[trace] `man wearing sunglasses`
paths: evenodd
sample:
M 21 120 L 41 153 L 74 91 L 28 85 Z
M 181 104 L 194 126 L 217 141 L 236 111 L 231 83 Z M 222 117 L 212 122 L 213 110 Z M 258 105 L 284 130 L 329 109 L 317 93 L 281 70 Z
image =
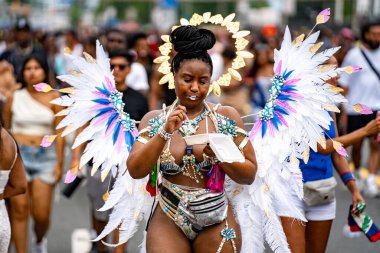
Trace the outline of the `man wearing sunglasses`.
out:
M 139 92 L 130 87 L 128 82 L 126 82 L 127 78 L 131 71 L 131 66 L 133 62 L 134 56 L 126 51 L 113 51 L 109 53 L 111 70 L 113 70 L 113 73 L 117 90 L 123 93 L 123 101 L 126 105 L 124 111 L 130 114 L 131 119 L 138 121 L 148 112 L 148 106 L 146 98 Z

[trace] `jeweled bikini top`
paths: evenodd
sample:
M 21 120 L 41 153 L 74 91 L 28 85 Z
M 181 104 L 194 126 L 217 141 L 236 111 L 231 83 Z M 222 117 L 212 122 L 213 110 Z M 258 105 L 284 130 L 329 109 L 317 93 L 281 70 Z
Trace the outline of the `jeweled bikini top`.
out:
M 248 141 L 248 137 L 246 131 L 237 126 L 235 121 L 216 112 L 220 104 L 217 105 L 211 110 L 205 102 L 205 110 L 196 118 L 191 121 L 197 124 L 204 118 L 209 117 L 215 126 L 217 133 L 220 133 L 232 136 L 236 145 L 242 150 Z M 169 140 L 160 156 L 160 169 L 162 173 L 170 175 L 175 175 L 183 171 L 183 170 L 186 165 L 186 159 L 183 160 L 181 165 L 176 164 L 173 156 L 170 151 L 170 140 Z M 164 112 L 148 121 L 148 126 L 140 131 L 137 141 L 145 144 L 154 136 L 157 134 L 159 129 L 165 124 L 168 113 Z M 215 163 L 214 159 L 203 154 L 203 160 L 199 162 L 194 161 L 197 172 L 202 171 L 208 171 L 209 167 Z M 186 153 L 184 157 L 186 157 Z

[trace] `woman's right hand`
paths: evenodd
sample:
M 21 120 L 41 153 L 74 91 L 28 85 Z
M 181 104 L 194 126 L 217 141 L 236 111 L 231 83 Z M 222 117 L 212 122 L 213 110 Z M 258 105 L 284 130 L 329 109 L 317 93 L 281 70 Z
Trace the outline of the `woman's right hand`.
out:
M 374 135 L 380 132 L 380 117 L 377 117 L 377 118 L 369 122 L 365 127 L 367 135 L 368 136 Z
M 355 191 L 352 195 L 352 201 L 353 205 L 352 205 L 353 207 L 351 211 L 354 215 L 358 215 L 360 212 L 357 208 L 357 204 L 360 202 L 364 204 L 365 204 L 365 201 L 360 192 L 361 191 Z
M 176 107 L 176 108 L 168 117 L 165 125 L 164 128 L 165 131 L 171 134 L 182 126 L 182 122 L 186 119 L 186 108 L 183 106 L 180 105 Z

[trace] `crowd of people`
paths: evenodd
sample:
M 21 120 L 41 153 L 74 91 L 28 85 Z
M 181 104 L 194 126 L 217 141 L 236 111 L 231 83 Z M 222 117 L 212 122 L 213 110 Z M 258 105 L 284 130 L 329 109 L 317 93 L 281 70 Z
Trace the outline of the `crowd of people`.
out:
M 65 53 L 80 57 L 84 51 L 96 59 L 96 42 L 100 41 L 108 55 L 116 86 L 126 104 L 125 110 L 132 118 L 140 123 L 140 131 L 147 127 L 150 120 L 160 117 L 159 109 L 164 105 L 173 105 L 160 134 L 137 142 L 131 152 L 128 167 L 133 178 L 141 178 L 147 176 L 159 157 L 163 161 L 161 151 L 166 147 L 174 161 L 182 161 L 182 149 L 188 151 L 181 141 L 178 131 L 187 117 L 196 118 L 211 106 L 203 101 L 208 92 L 208 86 L 192 87 L 187 81 L 189 75 L 200 83 L 204 82 L 211 83 L 227 70 L 236 56 L 233 41 L 224 29 L 209 27 L 215 35 L 214 43 L 202 45 L 209 54 L 183 57 L 179 45 L 176 50 L 179 54 L 173 59 L 173 72 L 182 76 L 176 80 L 180 88 L 173 90 L 158 83 L 162 76 L 153 60 L 159 56 L 160 34 L 155 31 L 124 31 L 114 28 L 96 32 L 72 30 L 61 32 L 34 31 L 26 19 L 20 18 L 12 29 L 2 35 L 0 43 L 0 105 L 1 114 L 0 134 L 0 220 L 9 226 L 0 228 L 0 251 L 5 253 L 9 240 L 10 228 L 15 251 L 19 253 L 28 253 L 28 219 L 31 214 L 33 221 L 33 252 L 47 252 L 46 236 L 49 227 L 54 187 L 62 179 L 65 157 L 65 138 L 58 136 L 56 144 L 48 148 L 39 147 L 45 134 L 58 134 L 59 118 L 54 117 L 62 108 L 49 102 L 59 96 L 58 92 L 43 94 L 36 92 L 33 85 L 45 82 L 56 88 L 68 87 L 67 83 L 60 81 L 55 77 L 74 70 L 70 58 Z M 352 159 L 356 181 L 341 177 L 352 194 L 354 206 L 360 202 L 365 202 L 360 192 L 369 198 L 380 196 L 376 180 L 377 171 L 380 166 L 380 142 L 372 137 L 380 131 L 380 117 L 376 119 L 376 114 L 380 108 L 380 23 L 375 22 L 364 25 L 358 37 L 347 26 L 336 33 L 324 27 L 321 39 L 327 47 L 341 46 L 341 50 L 330 62 L 339 66 L 358 65 L 363 69 L 354 75 L 346 75 L 326 81 L 333 85 L 342 87 L 350 105 L 344 106 L 340 115 L 333 115 L 334 123 L 325 132 L 327 136 L 342 143 L 346 147 L 352 145 Z M 232 81 L 230 86 L 222 88 L 221 97 L 210 95 L 207 100 L 216 104 L 221 103 L 217 116 L 235 120 L 239 128 L 244 129 L 244 125 L 238 116 L 253 114 L 263 109 L 270 95 L 268 91 L 272 84 L 274 57 L 274 50 L 280 47 L 282 34 L 280 29 L 268 31 L 263 27 L 250 34 L 248 49 L 256 56 L 241 71 L 242 81 Z M 190 226 L 190 231 L 171 222 L 172 218 L 163 206 L 172 206 L 173 199 L 160 198 L 159 204 L 150 221 L 147 240 L 147 252 L 153 252 L 152 247 L 163 252 L 171 245 L 181 252 L 210 252 L 220 244 L 220 239 L 210 240 L 225 227 L 233 228 L 237 234 L 235 242 L 223 246 L 231 252 L 239 252 L 241 240 L 239 228 L 230 209 L 214 228 L 200 233 Z M 284 209 L 281 219 L 291 252 L 325 252 L 332 222 L 335 217 L 335 201 L 310 207 L 300 200 L 298 207 L 309 221 L 305 227 L 303 223 L 294 223 Z M 313 153 L 308 164 L 300 164 L 305 182 L 333 178 L 333 167 L 342 176 L 349 170 L 347 160 L 335 152 L 332 142 L 328 140 L 326 150 L 318 146 L 318 152 Z M 103 205 L 102 197 L 114 183 L 110 175 L 104 180 L 99 173 L 88 177 L 87 185 L 92 217 L 93 236 L 99 235 L 107 223 L 109 213 L 96 211 Z M 241 148 L 247 162 L 239 165 L 220 166 L 235 181 L 242 184 L 251 184 L 254 180 L 257 165 L 252 145 L 247 145 Z M 172 161 L 173 173 L 166 175 L 160 190 L 162 197 L 168 192 L 180 199 L 182 192 L 202 190 L 194 187 L 193 180 L 198 177 L 175 176 L 184 169 Z M 365 181 L 359 171 L 363 163 L 361 157 L 362 143 L 367 137 L 370 149 L 368 162 L 369 176 Z M 349 106 L 358 103 L 369 106 L 374 113 L 369 115 L 360 115 Z M 195 104 L 185 99 L 187 90 L 196 89 L 202 97 L 202 101 Z M 191 150 L 191 155 L 197 158 L 204 156 L 213 161 L 213 152 L 206 146 L 203 150 Z M 72 151 L 71 167 L 78 166 L 79 158 L 86 145 L 82 145 Z M 91 252 L 109 252 L 109 248 L 100 242 L 95 242 Z M 206 131 L 207 124 L 202 117 L 198 123 L 201 131 Z M 125 252 L 125 244 L 115 248 L 112 252 Z M 5 217 L 7 213 L 3 199 L 8 199 L 9 220 Z M 159 235 L 164 232 L 174 236 L 163 238 Z M 155 153 L 147 159 L 146 152 Z M 74 135 L 79 135 L 83 129 L 79 129 Z M 321 240 L 313 241 L 317 234 Z M 188 239 L 194 240 L 194 244 L 189 244 Z M 228 106 L 235 108 L 236 112 L 230 110 Z M 178 186 L 174 190 L 169 185 Z M 119 238 L 116 232 L 113 238 Z M 300 33 L 294 32 L 295 37 Z

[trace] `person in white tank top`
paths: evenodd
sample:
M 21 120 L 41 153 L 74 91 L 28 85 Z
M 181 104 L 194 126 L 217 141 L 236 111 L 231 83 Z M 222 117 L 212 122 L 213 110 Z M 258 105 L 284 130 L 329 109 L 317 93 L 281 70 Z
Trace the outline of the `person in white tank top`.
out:
M 20 146 L 20 153 L 23 160 L 28 184 L 28 188 L 26 193 L 15 197 L 10 200 L 11 223 L 13 231 L 17 231 L 17 233 L 12 233 L 12 239 L 17 253 L 26 253 L 28 242 L 28 222 L 29 214 L 31 214 L 34 221 L 34 236 L 29 237 L 33 240 L 33 252 L 47 252 L 47 248 L 46 235 L 49 227 L 53 193 L 55 184 L 61 179 L 64 154 L 64 139 L 57 136 L 56 145 L 46 148 L 41 147 L 40 144 L 44 135 L 57 135 L 58 133 L 55 129 L 59 122 L 53 115 L 64 109 L 50 103 L 51 100 L 59 97 L 59 93 L 55 92 L 46 94 L 35 91 L 33 85 L 43 82 L 47 83 L 48 71 L 47 63 L 36 56 L 30 56 L 25 61 L 22 68 L 23 88 L 15 92 L 7 101 L 4 108 L 4 115 L 5 127 L 10 129 L 13 135 Z
M 0 195 L 0 252 L 8 252 L 9 245 L 11 234 L 10 222 L 9 221 L 8 214 L 4 199 L 7 199 L 17 195 L 25 193 L 27 185 L 25 173 L 20 155 L 19 156 L 17 146 L 14 140 L 6 130 L 2 128 L 1 121 L 0 123 Z

